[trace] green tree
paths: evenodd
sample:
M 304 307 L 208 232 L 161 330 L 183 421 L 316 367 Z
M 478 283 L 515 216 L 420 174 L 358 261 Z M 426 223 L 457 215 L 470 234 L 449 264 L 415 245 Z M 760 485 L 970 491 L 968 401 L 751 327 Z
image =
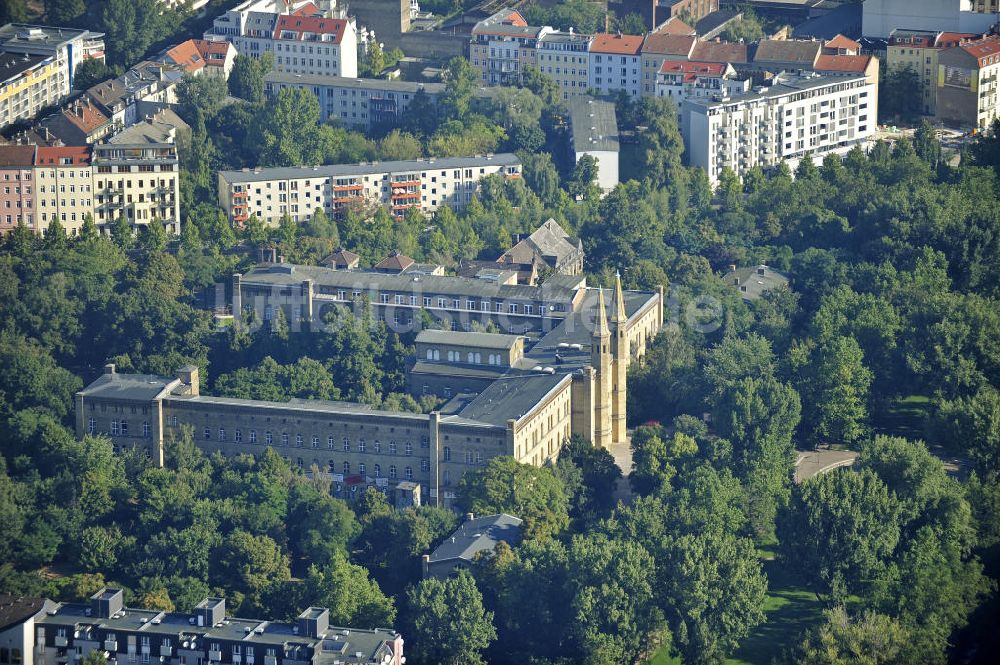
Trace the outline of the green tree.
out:
M 464 510 L 478 514 L 493 514 L 503 512 L 516 516 L 524 520 L 524 535 L 528 538 L 553 536 L 563 530 L 568 524 L 568 499 L 562 486 L 551 470 L 520 463 L 508 456 L 491 458 L 486 467 L 464 473 L 457 487 L 457 500 Z
M 86 10 L 86 6 L 83 0 L 45 0 L 46 18 L 49 25 L 64 26 L 73 26 Z
M 471 102 L 478 83 L 478 77 L 470 62 L 465 57 L 455 57 L 449 61 L 445 75 L 446 81 L 445 91 L 438 100 L 445 120 L 464 120 L 469 112 Z
M 851 617 L 844 608 L 839 606 L 824 613 L 825 621 L 818 627 L 808 632 L 805 638 L 789 655 L 786 662 L 803 665 L 888 665 L 905 661 L 900 659 L 907 653 L 907 644 L 911 636 L 909 631 L 896 620 L 889 616 L 867 611 L 856 617 Z
M 28 20 L 29 14 L 26 0 L 8 0 L 7 2 L 0 4 L 0 23 L 5 24 L 11 22 L 24 22 Z
M 778 516 L 778 533 L 783 563 L 811 584 L 817 595 L 835 600 L 844 598 L 846 594 L 864 593 L 886 574 L 888 563 L 900 539 L 899 504 L 881 479 L 869 470 L 858 472 L 840 469 L 810 479 L 793 489 L 790 505 Z
M 411 650 L 420 662 L 446 665 L 473 665 L 485 663 L 480 653 L 496 639 L 496 630 L 493 624 L 493 613 L 484 609 L 482 595 L 470 574 L 464 570 L 444 580 L 428 579 L 409 589 L 406 594 L 410 620 L 409 633 L 413 646 Z
M 75 68 L 73 85 L 77 90 L 86 90 L 97 84 L 102 82 L 116 75 L 117 71 L 107 65 L 104 61 L 94 58 L 90 58 L 82 62 Z
M 241 54 L 236 56 L 228 82 L 228 89 L 230 95 L 244 99 L 254 104 L 260 104 L 264 98 L 264 78 L 273 68 L 273 54 L 267 51 L 259 58 Z
M 869 392 L 873 377 L 872 373 L 865 364 L 862 350 L 855 338 L 840 336 L 818 342 L 818 347 L 808 343 L 792 349 L 792 364 L 797 376 L 796 386 L 802 398 L 804 429 L 811 440 L 841 443 L 856 443 L 868 432 L 868 408 Z
M 334 625 L 359 626 L 388 626 L 394 624 L 396 612 L 392 599 L 384 595 L 376 582 L 370 579 L 367 571 L 362 567 L 348 562 L 345 556 L 336 556 L 326 567 L 311 566 L 301 584 L 295 586 L 296 607 L 319 606 L 330 609 L 330 622 Z

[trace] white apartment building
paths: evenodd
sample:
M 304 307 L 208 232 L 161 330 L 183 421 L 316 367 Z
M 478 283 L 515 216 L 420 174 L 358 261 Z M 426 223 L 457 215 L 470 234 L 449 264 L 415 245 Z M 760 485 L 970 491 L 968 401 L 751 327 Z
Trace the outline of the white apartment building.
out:
M 316 95 L 320 103 L 321 123 L 334 118 L 344 125 L 366 131 L 376 127 L 398 126 L 411 102 L 421 90 L 434 103 L 444 91 L 445 83 L 424 83 L 395 80 L 303 75 L 283 72 L 272 72 L 265 76 L 265 92 L 269 97 L 286 88 L 306 89 Z
M 787 160 L 793 168 L 804 155 L 811 155 L 817 160 L 830 153 L 843 154 L 856 145 L 863 145 L 873 140 L 876 130 L 877 104 L 877 86 L 869 82 L 864 75 L 837 76 L 808 73 L 799 76 L 778 78 L 773 85 L 733 98 L 690 99 L 684 102 L 682 111 L 685 146 L 691 165 L 703 167 L 714 185 L 726 166 L 740 176 L 753 166 L 771 167 Z
M 411 207 L 429 214 L 445 204 L 456 209 L 468 205 L 479 188 L 479 180 L 488 175 L 501 174 L 509 178 L 521 178 L 521 162 L 513 153 L 503 153 L 494 155 L 306 167 L 287 167 L 234 171 L 219 171 L 218 176 L 219 204 L 235 224 L 242 224 L 253 214 L 268 225 L 277 225 L 285 214 L 295 222 L 306 221 L 319 207 L 329 215 L 339 217 L 351 206 L 387 206 L 395 216 L 400 216 Z
M 601 33 L 595 35 L 590 45 L 589 74 L 589 87 L 599 94 L 607 95 L 624 90 L 630 98 L 638 98 L 641 94 L 641 52 L 644 36 Z
M 0 28 L 0 127 L 31 118 L 44 108 L 59 102 L 72 92 L 76 67 L 85 60 L 91 58 L 104 59 L 103 34 L 82 30 L 19 24 L 8 24 Z
M 203 35 L 206 40 L 224 39 L 232 43 L 239 53 L 259 58 L 266 52 L 274 53 L 276 71 L 314 75 L 357 77 L 358 39 L 356 23 L 332 2 L 286 2 L 282 0 L 248 0 L 216 18 L 212 27 Z
M 155 219 L 160 219 L 168 233 L 180 234 L 179 179 L 179 165 L 176 145 L 172 143 L 149 143 L 123 144 L 113 143 L 93 146 L 93 169 L 95 221 L 98 225 L 110 225 L 123 214 L 134 229 L 148 224 Z
M 598 172 L 595 183 L 603 193 L 608 193 L 619 184 L 619 139 L 615 103 L 594 99 L 590 97 L 579 96 L 569 100 L 569 126 L 571 134 L 570 149 L 574 164 L 586 155 L 596 159 Z
M 750 80 L 740 80 L 736 78 L 737 71 L 729 64 L 676 61 L 664 61 L 657 76 L 656 87 L 656 96 L 670 98 L 677 104 L 679 112 L 683 102 L 688 99 L 700 99 L 711 98 L 722 95 L 731 97 L 749 92 Z

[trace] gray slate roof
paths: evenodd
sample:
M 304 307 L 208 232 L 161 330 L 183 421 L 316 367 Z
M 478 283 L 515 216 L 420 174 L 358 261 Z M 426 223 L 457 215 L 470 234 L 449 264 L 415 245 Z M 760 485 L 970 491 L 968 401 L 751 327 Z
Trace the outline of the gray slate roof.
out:
M 504 349 L 511 349 L 520 337 L 516 335 L 497 334 L 481 332 L 470 332 L 428 329 L 424 329 L 419 332 L 416 338 L 416 343 L 442 344 L 466 347 Z
M 593 151 L 610 151 L 615 152 L 619 150 L 619 143 L 615 104 L 607 101 L 596 100 L 590 97 L 581 96 L 569 100 L 570 120 L 574 149 L 578 153 Z
M 527 373 L 507 375 L 496 380 L 457 414 L 463 418 L 474 421 L 482 422 L 498 426 L 505 426 L 508 419 L 520 419 L 541 403 L 546 396 L 564 381 L 572 380 L 568 374 Z
M 153 400 L 177 378 L 140 374 L 104 374 L 82 390 L 81 394 L 87 397 L 96 397 L 120 400 Z
M 739 289 L 743 298 L 747 300 L 754 300 L 759 298 L 765 293 L 788 285 L 790 279 L 784 274 L 764 265 L 753 267 L 747 267 L 728 272 L 723 279 L 729 286 Z
M 522 519 L 504 513 L 471 519 L 465 522 L 430 555 L 430 563 L 458 560 L 471 561 L 477 553 L 486 550 L 492 550 L 501 540 L 515 546 L 520 540 Z

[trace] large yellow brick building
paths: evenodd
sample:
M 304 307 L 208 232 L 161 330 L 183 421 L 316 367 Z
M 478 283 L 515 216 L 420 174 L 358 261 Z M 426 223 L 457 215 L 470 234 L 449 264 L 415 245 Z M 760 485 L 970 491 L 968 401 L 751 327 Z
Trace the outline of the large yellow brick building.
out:
M 395 493 L 398 502 L 425 501 L 449 506 L 461 475 L 503 454 L 536 466 L 553 463 L 564 440 L 577 433 L 600 447 L 626 440 L 626 372 L 630 363 L 644 354 L 647 343 L 659 331 L 663 317 L 663 292 L 623 291 L 618 280 L 609 304 L 601 289 L 587 288 L 583 278 L 558 274 L 539 286 L 503 285 L 473 278 L 379 273 L 271 264 L 234 277 L 232 307 L 236 316 L 253 309 L 256 321 L 269 319 L 280 308 L 293 329 L 307 330 L 320 324 L 329 307 L 361 306 L 363 293 L 377 318 L 401 333 L 421 322 L 420 310 L 449 323 L 452 331 L 422 338 L 423 371 L 453 382 L 452 398 L 435 411 L 423 414 L 379 410 L 363 404 L 309 400 L 274 402 L 216 397 L 201 394 L 197 367 L 183 367 L 175 377 L 118 374 L 113 366 L 76 396 L 76 434 L 108 434 L 117 448 L 140 446 L 162 465 L 165 441 L 190 426 L 200 448 L 225 455 L 256 454 L 271 446 L 296 466 L 329 474 L 335 495 L 349 498 L 369 484 Z M 497 348 L 508 348 L 505 370 L 485 386 L 464 386 L 462 378 L 478 367 L 496 367 Z M 473 321 L 491 323 L 525 338 L 518 342 L 462 337 Z M 481 339 L 481 350 L 474 349 L 473 339 Z

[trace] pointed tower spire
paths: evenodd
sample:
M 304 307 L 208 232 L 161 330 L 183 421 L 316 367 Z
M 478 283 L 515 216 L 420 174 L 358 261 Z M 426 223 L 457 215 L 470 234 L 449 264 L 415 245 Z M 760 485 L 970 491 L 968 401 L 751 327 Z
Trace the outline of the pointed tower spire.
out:
M 598 288 L 598 310 L 595 329 L 593 335 L 595 337 L 608 337 L 610 334 L 606 313 L 604 296 L 603 295 L 603 288 Z
M 615 308 L 613 318 L 614 324 L 625 324 L 627 321 L 627 313 L 625 307 L 620 275 L 620 273 L 616 270 L 615 293 L 614 298 L 616 299 L 614 304 Z

